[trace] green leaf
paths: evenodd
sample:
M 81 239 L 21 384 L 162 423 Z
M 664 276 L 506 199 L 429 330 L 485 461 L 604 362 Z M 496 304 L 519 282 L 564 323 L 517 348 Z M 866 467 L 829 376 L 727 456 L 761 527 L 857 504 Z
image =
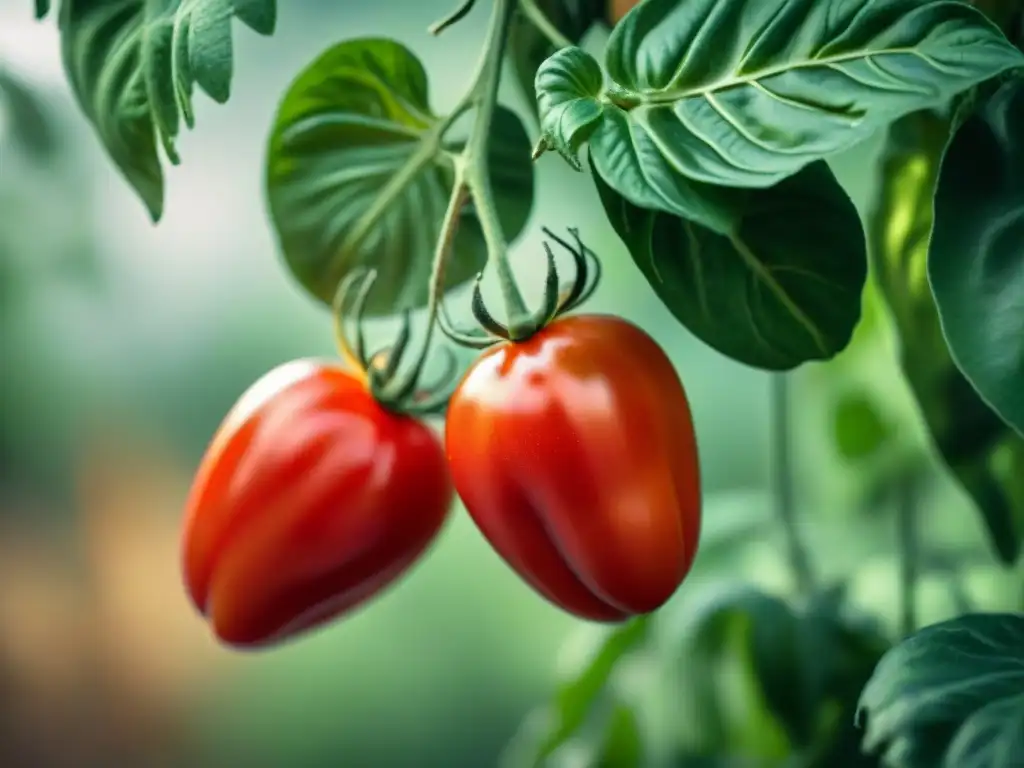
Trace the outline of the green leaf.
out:
M 35 0 L 35 16 L 37 20 L 43 20 L 49 13 L 51 6 L 50 0 Z
M 824 163 L 816 163 L 770 189 L 745 192 L 726 190 L 742 198 L 735 234 L 727 236 L 677 216 L 635 206 L 611 189 L 597 173 L 594 179 L 610 222 L 660 299 L 683 325 L 708 345 L 743 364 L 771 370 L 788 370 L 812 360 L 828 360 L 847 346 L 860 316 L 861 294 L 868 273 L 864 237 L 857 211 Z
M 157 142 L 161 144 L 168 160 L 174 165 L 180 162 L 175 143 L 183 120 L 190 128 L 194 121 L 192 98 L 196 84 L 219 104 L 229 99 L 233 67 L 231 20 L 235 16 L 260 35 L 271 35 L 275 28 L 276 0 L 64 0 L 59 14 L 64 65 L 75 97 L 118 168 L 143 200 L 154 222 L 161 218 L 164 205 L 164 178 Z
M 928 259 L 929 276 L 945 336 L 956 363 L 990 406 L 1020 433 L 1024 434 L 1024 144 L 1024 87 L 1018 80 L 1004 84 L 977 114 L 968 119 L 955 136 L 944 156 L 935 197 L 934 226 Z
M 648 617 L 640 617 L 611 630 L 588 664 L 578 676 L 562 685 L 557 692 L 552 703 L 552 716 L 547 731 L 539 736 L 536 756 L 538 761 L 548 758 L 583 725 L 592 708 L 598 700 L 619 661 L 640 648 L 648 639 L 650 626 Z
M 0 127 L 5 128 L 8 133 L 13 147 L 27 153 L 37 160 L 41 160 L 51 157 L 60 147 L 50 118 L 39 96 L 23 81 L 6 70 L 0 69 Z
M 860 461 L 875 455 L 893 435 L 892 426 L 884 420 L 872 399 L 862 392 L 853 392 L 843 396 L 836 405 L 833 415 L 833 430 L 836 447 L 844 458 L 851 461 Z
M 944 768 L 1015 768 L 1024 753 L 1024 693 L 991 702 L 978 710 L 968 718 L 953 740 L 945 759 Z
M 605 181 L 629 202 L 692 218 L 692 186 L 699 183 L 745 188 L 768 188 L 815 161 L 855 145 L 901 115 L 944 103 L 964 90 L 1024 64 L 1024 57 L 982 13 L 965 3 L 948 0 L 852 0 L 824 3 L 817 0 L 644 0 L 629 13 L 612 31 L 604 58 L 610 83 L 604 93 L 593 94 L 588 53 L 560 51 L 543 64 L 536 80 L 544 140 L 553 148 L 580 144 L 580 126 L 586 124 L 593 163 Z M 718 231 L 728 231 L 730 222 L 714 209 L 698 221 Z M 555 121 L 547 113 L 554 108 L 563 113 Z
M 891 127 L 880 165 L 881 186 L 876 197 L 876 205 L 868 218 L 868 231 L 875 276 L 892 314 L 900 341 L 900 362 L 939 455 L 981 514 L 990 541 L 1001 561 L 1009 565 L 1016 561 L 1024 529 L 1024 477 L 1015 461 L 1024 455 L 1024 442 L 981 398 L 952 361 L 926 275 L 933 197 L 940 159 L 948 143 L 950 119 L 931 113 L 919 113 L 903 118 Z M 1010 456 L 1013 462 L 998 462 L 1001 453 Z
M 731 585 L 710 594 L 702 605 L 691 608 L 690 625 L 681 631 L 689 655 L 685 672 L 686 685 L 699 696 L 698 728 L 706 743 L 691 745 L 705 754 L 720 750 L 751 757 L 772 758 L 772 727 L 784 729 L 785 752 L 803 756 L 800 765 L 871 765 L 859 759 L 858 739 L 851 728 L 857 696 L 889 644 L 875 622 L 849 615 L 845 606 L 845 589 L 840 585 L 817 593 L 803 606 L 795 608 L 784 601 L 754 588 Z M 735 711 L 728 706 L 728 680 L 718 672 L 723 662 L 737 655 L 746 665 L 754 687 L 745 686 L 740 697 L 748 720 L 737 724 Z
M 531 109 L 537 114 L 537 100 L 534 82 L 539 66 L 556 50 L 545 35 L 521 12 L 514 17 L 509 39 L 509 55 L 520 87 Z M 555 27 L 572 42 L 578 42 L 595 23 L 603 23 L 607 0 L 536 0 L 537 5 Z
M 327 50 L 297 77 L 283 98 L 274 123 L 267 159 L 267 190 L 271 216 L 287 264 L 300 283 L 316 298 L 329 305 L 343 276 L 360 265 L 377 269 L 377 279 L 366 306 L 368 315 L 386 315 L 426 304 L 431 264 L 455 174 L 452 152 L 459 146 L 443 139 L 444 122 L 429 110 L 427 75 L 415 55 L 401 44 L 384 38 L 346 41 Z M 533 198 L 533 178 L 529 141 L 520 120 L 513 112 L 499 107 L 492 126 L 489 160 L 498 213 L 506 238 L 516 238 L 528 220 Z M 448 289 L 472 278 L 486 263 L 486 245 L 471 206 L 464 211 L 445 278 Z
M 796 646 L 797 621 L 787 603 L 781 599 L 745 585 L 723 584 L 702 596 L 702 602 L 691 607 L 688 622 L 678 629 L 685 660 L 682 679 L 698 701 L 696 729 L 702 734 L 703 743 L 696 745 L 703 752 L 719 749 L 732 755 L 748 757 L 776 757 L 788 752 L 789 745 L 781 723 L 772 715 L 765 693 L 779 686 L 791 686 L 793 672 L 799 665 Z
M 643 768 L 643 744 L 637 717 L 631 708 L 622 704 L 617 704 L 613 708 L 608 720 L 597 757 L 595 768 Z
M 945 755 L 945 768 L 1009 767 L 1019 765 L 1020 749 L 1005 753 L 1004 749 L 1020 744 L 1024 682 L 1024 617 L 1016 614 L 969 614 L 922 629 L 885 654 L 862 693 L 857 716 L 863 726 L 865 720 L 864 749 L 881 752 L 892 768 L 935 768 Z

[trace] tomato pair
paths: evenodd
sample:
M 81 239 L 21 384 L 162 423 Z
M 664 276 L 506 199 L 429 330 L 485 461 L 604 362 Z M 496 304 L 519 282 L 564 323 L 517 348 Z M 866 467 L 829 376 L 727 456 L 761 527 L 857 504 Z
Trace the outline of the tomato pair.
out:
M 502 344 L 484 353 L 465 374 L 448 405 L 444 450 L 429 428 L 416 419 L 390 412 L 376 402 L 360 379 L 338 368 L 304 360 L 274 370 L 254 385 L 228 415 L 203 460 L 188 502 L 183 544 L 185 578 L 194 603 L 208 618 L 221 642 L 238 646 L 259 646 L 293 636 L 361 605 L 406 572 L 436 538 L 446 519 L 455 488 L 479 529 L 501 557 L 540 594 L 569 612 L 591 620 L 614 621 L 655 610 L 673 594 L 692 565 L 699 534 L 700 504 L 698 460 L 690 410 L 681 383 L 666 355 L 646 333 L 618 317 L 583 315 L 559 319 L 524 342 Z

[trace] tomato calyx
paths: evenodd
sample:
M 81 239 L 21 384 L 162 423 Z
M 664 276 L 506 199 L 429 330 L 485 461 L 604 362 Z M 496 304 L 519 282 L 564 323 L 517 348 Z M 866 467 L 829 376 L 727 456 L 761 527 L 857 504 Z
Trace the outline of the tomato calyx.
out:
M 553 251 L 547 240 L 543 244 L 547 261 L 544 296 L 540 307 L 526 318 L 514 319 L 507 324 L 497 321 L 488 309 L 482 295 L 481 284 L 483 273 L 477 275 L 472 293 L 471 312 L 483 332 L 462 330 L 455 326 L 442 302 L 438 318 L 438 326 L 444 335 L 459 345 L 476 349 L 484 349 L 500 342 L 522 342 L 534 335 L 558 317 L 578 308 L 590 298 L 600 282 L 601 266 L 597 255 L 584 244 L 577 228 L 567 228 L 575 243 L 571 244 L 544 226 L 542 232 L 571 255 L 575 271 L 574 278 L 564 286 L 561 282 Z
M 373 398 L 383 407 L 393 412 L 413 416 L 427 416 L 442 413 L 447 405 L 457 372 L 456 360 L 453 352 L 445 347 L 438 347 L 443 357 L 441 372 L 430 385 L 423 387 L 419 385 L 431 345 L 425 339 L 411 365 L 403 370 L 402 363 L 408 352 L 412 335 L 411 315 L 408 309 L 402 312 L 400 329 L 391 345 L 369 352 L 363 327 L 367 299 L 377 276 L 376 270 L 361 268 L 349 273 L 339 285 L 333 303 L 336 343 L 340 354 L 355 375 L 361 379 Z

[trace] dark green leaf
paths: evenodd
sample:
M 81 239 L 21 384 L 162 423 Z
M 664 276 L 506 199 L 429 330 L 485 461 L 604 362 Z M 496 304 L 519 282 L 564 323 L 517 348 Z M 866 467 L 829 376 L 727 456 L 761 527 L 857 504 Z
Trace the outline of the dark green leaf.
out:
M 1024 143 L 1024 88 L 1018 80 L 1004 84 L 984 106 L 960 128 L 944 156 L 935 197 L 935 220 L 928 260 L 929 275 L 943 329 L 955 361 L 982 396 L 1007 422 L 1024 434 Z
M 852 0 L 826 3 L 815 0 L 646 0 L 635 7 L 612 31 L 604 58 L 611 83 L 603 93 L 593 94 L 590 76 L 581 76 L 588 54 L 560 51 L 542 65 L 537 81 L 543 135 L 551 148 L 580 144 L 579 126 L 587 125 L 592 161 L 605 181 L 629 202 L 694 219 L 691 193 L 695 183 L 757 189 L 772 186 L 812 162 L 853 146 L 901 115 L 941 104 L 972 86 L 1024 64 L 1024 57 L 984 15 L 966 3 L 947 0 Z M 721 232 L 731 225 L 712 209 L 700 222 Z M 559 109 L 557 121 L 547 113 Z
M 509 39 L 509 53 L 518 82 L 530 106 L 536 113 L 537 107 L 536 91 L 534 85 L 536 73 L 544 60 L 555 52 L 555 48 L 543 33 L 523 14 L 519 14 L 514 18 Z M 536 0 L 537 4 L 556 28 L 572 42 L 578 42 L 595 23 L 603 22 L 606 9 L 606 0 Z
M 996 700 L 984 706 L 969 717 L 953 739 L 945 759 L 944 768 L 1016 768 L 1024 755 L 1024 692 L 1017 695 Z
M 824 163 L 816 163 L 770 189 L 745 192 L 726 190 L 740 198 L 735 234 L 725 236 L 680 217 L 635 206 L 616 193 L 595 172 L 594 179 L 610 221 L 652 287 L 676 318 L 701 340 L 739 362 L 770 370 L 788 370 L 808 361 L 829 359 L 848 345 L 860 315 L 861 293 L 868 273 L 864 237 L 857 211 Z
M 917 400 L 938 453 L 980 511 L 994 549 L 1005 564 L 1013 563 L 1018 555 L 1022 533 L 1021 517 L 1024 513 L 1024 474 L 1019 470 L 1024 457 L 1024 440 L 1005 424 L 980 397 L 953 362 L 942 333 L 932 293 L 925 279 L 933 197 L 940 158 L 948 142 L 950 119 L 931 113 L 919 113 L 903 118 L 892 126 L 880 167 L 881 185 L 874 210 L 868 218 L 869 247 L 880 288 L 891 310 L 900 341 L 901 366 Z M 1004 454 L 1012 460 L 1002 464 L 993 459 Z
M 727 588 L 711 596 L 703 605 L 691 608 L 690 629 L 682 631 L 690 653 L 685 671 L 687 687 L 696 691 L 701 703 L 697 711 L 699 731 L 705 735 L 704 752 L 717 748 L 727 753 L 770 758 L 771 752 L 763 742 L 754 751 L 747 734 L 731 722 L 735 716 L 723 710 L 720 703 L 726 694 L 717 669 L 725 654 L 745 657 L 756 687 L 746 691 L 743 698 L 759 700 L 767 716 L 785 730 L 787 751 L 802 755 L 796 765 L 831 767 L 833 759 L 850 766 L 871 765 L 871 760 L 860 761 L 859 739 L 851 730 L 857 697 L 888 644 L 876 622 L 849 615 L 845 608 L 845 590 L 839 586 L 817 593 L 804 607 L 794 608 L 782 600 L 749 587 Z
M 540 737 L 536 754 L 538 761 L 549 757 L 581 727 L 604 689 L 615 667 L 622 658 L 639 649 L 647 641 L 649 630 L 649 621 L 647 617 L 640 617 L 611 631 L 581 674 L 561 686 L 553 699 L 553 717 L 547 732 Z
M 382 315 L 422 306 L 427 300 L 431 262 L 455 176 L 452 148 L 443 143 L 442 121 L 429 111 L 427 75 L 415 55 L 399 43 L 384 38 L 346 41 L 327 50 L 297 77 L 285 95 L 276 116 L 267 159 L 267 185 L 271 216 L 286 260 L 293 274 L 312 295 L 329 305 L 343 276 L 360 265 L 377 269 L 377 281 L 367 303 L 367 315 Z M 504 234 L 512 239 L 524 229 L 532 206 L 533 180 L 529 141 L 519 118 L 509 110 L 498 108 L 490 139 L 491 175 Z M 448 289 L 468 280 L 484 267 L 487 247 L 471 207 L 464 211 L 445 278 Z
M 745 756 L 788 749 L 780 722 L 773 718 L 764 694 L 781 686 L 790 687 L 800 665 L 796 643 L 798 623 L 788 604 L 781 599 L 744 585 L 723 585 L 720 589 L 709 593 L 702 603 L 691 607 L 687 623 L 679 629 L 686 659 L 684 682 L 697 698 L 700 708 L 694 713 L 705 742 L 702 747 Z M 742 699 L 745 717 L 740 717 L 728 704 L 730 692 L 723 683 L 723 678 L 744 680 L 737 699 Z M 733 673 L 724 677 L 723 668 Z
M 4 70 L 0 70 L 0 123 L 7 129 L 12 144 L 15 148 L 26 152 L 38 160 L 46 159 L 58 149 L 58 143 L 51 120 L 40 98 L 19 78 Z
M 922 629 L 885 654 L 862 693 L 857 718 L 865 725 L 864 748 L 882 752 L 893 768 L 934 768 L 952 741 L 956 751 L 947 755 L 945 765 L 951 768 L 1019 765 L 1020 750 L 1007 755 L 1008 762 L 990 762 L 1006 746 L 1020 743 L 1022 720 L 1021 699 L 1024 688 L 1024 617 L 1014 614 L 969 614 Z M 997 737 L 982 746 L 982 733 Z
M 51 6 L 50 0 L 35 0 L 35 13 L 36 19 L 40 20 L 46 17 L 49 13 Z
M 182 124 L 193 125 L 192 96 L 196 85 L 221 104 L 229 98 L 233 67 L 231 19 L 235 16 L 259 34 L 273 34 L 276 15 L 276 0 L 167 0 L 161 3 L 144 0 L 63 0 L 60 16 L 63 61 L 75 96 L 116 165 L 139 194 L 154 221 L 161 219 L 164 203 L 164 177 L 157 144 L 158 140 L 172 165 L 180 161 L 174 144 Z
M 875 404 L 865 393 L 851 393 L 842 397 L 837 404 L 833 416 L 833 428 L 835 444 L 841 455 L 851 461 L 863 460 L 877 453 L 892 436 L 892 427 L 882 417 Z
M 597 758 L 595 768 L 643 768 L 643 745 L 637 718 L 632 709 L 622 704 L 616 704 L 610 714 Z

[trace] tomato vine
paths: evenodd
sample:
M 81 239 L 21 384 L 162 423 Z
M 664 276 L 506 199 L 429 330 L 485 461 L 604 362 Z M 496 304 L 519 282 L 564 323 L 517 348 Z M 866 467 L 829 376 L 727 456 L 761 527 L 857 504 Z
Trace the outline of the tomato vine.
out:
M 326 620 L 379 591 L 423 553 L 445 520 L 453 486 L 493 549 L 543 598 L 585 619 L 630 623 L 610 631 L 594 662 L 564 690 L 529 753 L 545 760 L 596 719 L 603 736 L 594 763 L 639 765 L 639 725 L 610 682 L 615 663 L 656 646 L 649 617 L 673 596 L 693 564 L 704 515 L 695 429 L 682 381 L 654 339 L 625 319 L 582 313 L 615 249 L 596 255 L 576 228 L 543 227 L 546 273 L 540 306 L 527 306 L 509 254 L 534 213 L 534 163 L 551 153 L 587 179 L 621 249 L 677 324 L 720 355 L 771 376 L 773 504 L 795 590 L 782 596 L 746 587 L 713 595 L 686 615 L 684 640 L 707 720 L 679 758 L 731 759 L 730 746 L 775 765 L 1009 768 L 1021 748 L 1023 619 L 1018 612 L 976 613 L 953 568 L 931 566 L 921 479 L 933 454 L 978 512 L 994 559 L 1008 568 L 1018 564 L 1024 536 L 1024 256 L 1019 244 L 1024 213 L 1024 6 L 1016 0 L 493 0 L 476 67 L 450 113 L 431 110 L 428 73 L 412 50 L 386 37 L 338 41 L 297 74 L 280 101 L 269 136 L 264 180 L 271 225 L 288 271 L 313 300 L 333 310 L 338 349 L 348 370 L 302 364 L 268 376 L 258 409 L 233 411 L 214 440 L 196 482 L 184 547 L 197 607 L 205 612 L 213 572 L 253 589 L 245 601 L 229 590 L 221 614 L 208 617 L 220 633 L 259 643 Z M 64 0 L 56 5 L 67 80 L 87 121 L 156 223 L 164 215 L 165 163 L 177 164 L 179 131 L 195 127 L 194 91 L 226 103 L 233 81 L 232 20 L 269 37 L 278 24 L 276 0 Z M 876 456 L 877 495 L 895 517 L 897 617 L 890 633 L 852 615 L 845 583 L 836 585 L 801 524 L 790 431 L 793 372 L 814 363 L 836 365 L 866 325 L 870 301 L 885 309 L 913 416 L 901 422 L 907 438 L 865 398 L 847 400 L 840 452 L 863 468 Z M 756 738 L 732 731 L 715 668 L 727 652 L 740 659 L 774 725 Z M 875 139 L 882 147 L 870 206 L 852 201 L 836 159 Z M 924 627 L 920 584 L 930 569 L 946 573 L 963 616 Z M 326 487 L 350 535 L 326 545 L 312 536 L 270 538 L 267 530 L 310 531 L 323 521 Z M 497 96 L 508 61 L 537 119 L 536 137 Z M 241 454 L 259 466 L 279 505 L 238 491 Z M 363 321 L 382 316 L 402 318 L 389 347 L 367 350 Z M 456 328 L 446 304 L 461 286 L 469 286 L 474 328 Z M 265 560 L 244 560 L 255 548 L 231 548 L 232 515 L 248 524 Z M 303 562 L 288 546 L 300 537 L 319 568 L 272 571 L 274 556 Z M 427 30 L 437 36 L 468 18 L 479 3 L 463 0 Z M 488 309 L 480 286 L 485 271 L 497 279 L 503 312 Z M 419 417 L 445 415 L 445 454 Z M 457 381 L 453 346 L 482 350 Z M 424 386 L 426 363 L 438 348 L 447 365 L 437 381 Z M 552 243 L 570 256 L 576 274 L 563 284 Z M 360 539 L 366 517 L 392 521 L 377 538 Z M 267 434 L 294 450 L 283 463 L 267 447 Z M 413 311 L 424 309 L 423 334 L 413 339 Z M 609 32 L 602 45 L 584 39 L 597 26 Z M 401 462 L 409 485 L 381 468 Z M 37 18 L 51 14 L 51 2 L 36 1 Z M 407 510 L 426 507 L 426 523 Z

